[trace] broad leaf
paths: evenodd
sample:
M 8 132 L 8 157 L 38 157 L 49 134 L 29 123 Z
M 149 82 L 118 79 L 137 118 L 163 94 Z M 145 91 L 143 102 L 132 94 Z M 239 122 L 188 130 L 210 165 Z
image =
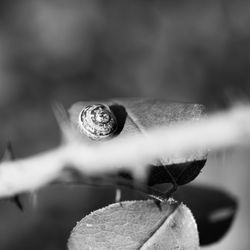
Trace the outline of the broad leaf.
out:
M 99 210 L 95 211 L 82 219 L 73 230 L 69 239 L 68 244 L 69 250 L 84 250 L 90 249 L 95 250 L 100 249 L 104 250 L 108 249 L 137 250 L 139 249 L 144 250 L 156 249 L 160 250 L 171 249 L 175 249 L 192 250 L 199 249 L 199 241 L 197 227 L 194 219 L 190 211 L 187 207 L 172 200 L 166 201 L 161 204 L 161 209 L 151 200 L 145 201 L 129 201 L 113 204 Z

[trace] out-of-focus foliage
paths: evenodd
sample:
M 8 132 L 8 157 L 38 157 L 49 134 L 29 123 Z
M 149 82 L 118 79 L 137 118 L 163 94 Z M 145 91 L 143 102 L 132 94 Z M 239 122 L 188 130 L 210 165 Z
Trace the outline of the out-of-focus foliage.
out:
M 69 101 L 71 95 L 80 99 L 97 97 L 120 96 L 158 96 L 174 99 L 190 100 L 215 105 L 229 103 L 228 96 L 233 98 L 236 90 L 236 97 L 249 90 L 248 84 L 249 78 L 249 28 L 250 22 L 248 16 L 250 6 L 249 2 L 221 1 L 208 1 L 200 3 L 199 1 L 180 1 L 176 4 L 169 1 L 108 1 L 94 0 L 76 1 L 51 1 L 27 0 L 19 2 L 5 1 L 1 2 L 0 45 L 0 73 L 1 103 L 21 95 L 25 98 L 44 99 L 48 94 L 51 98 L 63 95 Z M 68 84 L 72 85 L 71 91 L 64 91 Z
M 228 231 L 234 220 L 235 216 L 237 213 L 237 202 L 235 198 L 231 195 L 223 190 L 217 189 L 213 187 L 204 186 L 200 185 L 192 185 L 194 186 L 189 186 L 179 189 L 174 195 L 175 198 L 184 202 L 191 210 L 195 218 L 198 227 L 200 242 L 201 246 L 214 243 L 220 240 Z

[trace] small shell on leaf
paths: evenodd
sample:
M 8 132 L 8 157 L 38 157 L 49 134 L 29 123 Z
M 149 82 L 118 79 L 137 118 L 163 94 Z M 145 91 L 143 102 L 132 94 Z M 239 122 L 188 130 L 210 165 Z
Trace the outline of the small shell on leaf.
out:
M 89 105 L 82 110 L 79 115 L 79 124 L 80 132 L 84 133 L 86 136 L 94 140 L 99 140 L 108 138 L 112 136 L 116 130 L 117 128 L 117 122 L 115 117 L 113 113 L 107 105 L 101 104 L 95 104 L 93 105 Z
M 98 103 L 99 103 L 109 109 L 109 112 L 114 115 L 117 125 L 116 131 L 113 131 L 113 135 L 121 137 L 140 133 L 147 134 L 147 131 L 155 127 L 166 126 L 170 126 L 181 122 L 190 121 L 196 121 L 202 118 L 204 114 L 205 108 L 203 105 L 199 104 L 186 103 L 166 101 L 166 100 L 149 99 L 139 98 L 127 98 L 123 99 L 119 99 L 103 101 L 79 102 L 73 104 L 69 110 L 70 120 L 75 128 L 79 130 L 79 118 L 82 114 L 82 111 L 88 108 L 88 106 L 93 107 Z M 167 165 L 183 163 L 202 160 L 206 159 L 207 155 L 207 150 L 201 149 L 199 151 L 191 153 L 193 155 L 188 155 L 186 159 L 176 157 L 168 158 L 162 156 L 162 164 Z M 88 137 L 83 132 L 82 136 Z
M 79 116 L 82 121 L 82 112 L 89 107 L 93 107 L 96 103 L 100 103 L 109 109 L 117 123 L 117 127 L 112 132 L 112 137 L 123 137 L 129 135 L 134 135 L 140 133 L 147 135 L 147 131 L 155 127 L 164 126 L 170 126 L 179 122 L 192 121 L 197 121 L 203 116 L 205 108 L 202 104 L 183 103 L 173 102 L 164 100 L 137 98 L 127 98 L 104 101 L 80 102 L 73 104 L 69 111 L 70 120 L 74 128 L 79 131 Z M 201 149 L 189 155 L 181 158 L 174 156 L 171 157 L 163 155 L 157 164 L 152 164 L 148 180 L 148 184 L 151 185 L 170 182 L 169 175 L 166 174 L 165 167 L 166 165 L 169 171 L 176 180 L 177 184 L 182 185 L 192 181 L 200 172 L 206 161 L 207 155 L 207 150 Z M 101 138 L 94 132 L 87 132 L 80 127 L 80 131 L 84 132 L 78 135 L 87 141 L 93 135 L 92 139 Z

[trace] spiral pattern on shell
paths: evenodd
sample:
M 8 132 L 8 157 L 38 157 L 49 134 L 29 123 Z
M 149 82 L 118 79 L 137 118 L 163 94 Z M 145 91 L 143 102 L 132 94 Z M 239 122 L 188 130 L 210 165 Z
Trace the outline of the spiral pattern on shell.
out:
M 85 107 L 80 113 L 79 118 L 79 125 L 81 133 L 85 134 L 85 135 L 91 139 L 96 140 L 106 139 L 107 138 L 112 137 L 117 128 L 117 121 L 113 113 L 107 105 L 101 104 L 93 104 L 95 105 L 90 105 Z

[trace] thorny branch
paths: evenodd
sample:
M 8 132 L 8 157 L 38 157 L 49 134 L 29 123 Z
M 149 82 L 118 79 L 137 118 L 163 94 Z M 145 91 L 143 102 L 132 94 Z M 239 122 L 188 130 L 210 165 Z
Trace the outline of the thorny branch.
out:
M 87 145 L 79 141 L 72 141 L 62 145 L 55 149 L 22 159 L 0 163 L 0 197 L 9 197 L 23 192 L 32 191 L 44 186 L 57 179 L 65 168 L 69 166 L 80 172 L 87 177 L 93 175 L 101 175 L 104 173 L 114 173 L 122 168 L 130 171 L 135 178 L 143 180 L 147 173 L 147 165 L 155 161 L 164 155 L 170 164 L 174 161 L 176 163 L 181 162 L 183 158 L 188 159 L 188 155 L 195 153 L 199 155 L 202 149 L 218 150 L 239 145 L 247 145 L 250 141 L 250 106 L 240 106 L 232 109 L 232 110 L 211 115 L 199 121 L 182 123 L 171 127 L 165 127 L 155 128 L 150 131 L 147 136 L 139 135 L 130 137 L 122 138 L 117 137 L 112 140 L 95 145 Z

